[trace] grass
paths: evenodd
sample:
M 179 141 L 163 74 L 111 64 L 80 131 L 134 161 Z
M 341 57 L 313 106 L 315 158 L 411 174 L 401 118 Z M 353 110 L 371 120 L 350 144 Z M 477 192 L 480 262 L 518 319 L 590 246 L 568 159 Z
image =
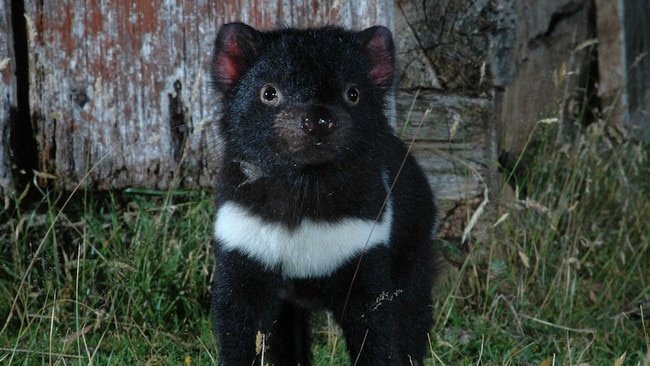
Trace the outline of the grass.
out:
M 471 364 L 574 365 L 650 365 L 650 192 L 647 181 L 650 176 L 647 152 L 640 144 L 614 142 L 608 138 L 604 122 L 589 126 L 579 141 L 559 147 L 549 143 L 532 144 L 527 175 L 520 178 L 518 188 L 529 195 L 501 208 L 488 242 L 475 244 L 467 250 L 462 266 L 450 279 L 453 292 L 438 309 L 438 323 L 435 331 L 444 345 L 437 351 L 446 364 Z M 535 140 L 546 141 L 555 134 L 555 125 L 540 125 Z
M 189 356 L 197 364 L 207 363 L 215 357 L 208 316 L 208 286 L 211 267 L 209 240 L 209 223 L 212 210 L 210 197 L 204 193 L 191 193 L 175 199 L 126 194 L 97 197 L 88 195 L 72 202 L 60 212 L 62 198 L 47 192 L 39 204 L 25 212 L 18 208 L 3 213 L 2 241 L 1 268 L 2 272 L 0 314 L 8 314 L 8 325 L 0 335 L 0 360 L 10 360 L 9 364 L 148 364 L 180 364 Z
M 603 124 L 596 123 L 586 130 L 579 142 L 564 146 L 546 143 L 531 144 L 526 176 L 517 176 L 517 189 L 527 194 L 505 205 L 493 206 L 497 218 L 487 226 L 489 239 L 456 248 L 457 260 L 448 264 L 436 290 L 428 365 L 650 365 L 650 165 L 646 159 L 647 148 L 635 143 L 617 143 L 608 138 Z M 39 191 L 36 202 L 17 199 L 0 211 L 0 364 L 7 365 L 191 365 L 214 364 L 218 355 L 210 328 L 209 289 L 212 261 L 209 243 L 213 210 L 211 192 L 115 192 L 103 195 L 82 191 L 72 194 Z M 315 365 L 349 365 L 342 336 L 329 316 L 321 315 L 315 325 Z M 536 141 L 548 141 L 557 126 L 542 124 L 532 138 Z

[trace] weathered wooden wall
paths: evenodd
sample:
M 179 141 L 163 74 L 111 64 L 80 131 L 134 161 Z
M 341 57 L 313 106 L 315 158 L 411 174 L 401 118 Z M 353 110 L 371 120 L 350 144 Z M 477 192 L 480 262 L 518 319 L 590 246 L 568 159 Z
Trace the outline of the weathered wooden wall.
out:
M 539 120 L 547 118 L 559 118 L 562 133 L 570 138 L 580 127 L 575 124 L 589 123 L 590 119 L 601 118 L 609 125 L 609 130 L 617 139 L 632 138 L 649 141 L 650 137 L 650 53 L 650 19 L 650 1 L 616 0 L 516 0 L 516 39 L 514 43 L 514 60 L 516 67 L 516 77 L 496 93 L 499 126 L 498 145 L 504 150 L 518 152 L 522 150 L 533 127 Z M 597 110 L 594 116 L 584 115 L 592 113 L 593 108 Z
M 582 71 L 587 64 L 594 45 L 579 49 L 578 46 L 593 37 L 595 33 L 593 25 L 593 0 L 536 0 L 530 1 L 516 0 L 516 38 L 514 44 L 514 60 L 516 67 L 516 74 L 512 81 L 504 86 L 503 92 L 497 92 L 500 113 L 497 117 L 499 122 L 498 145 L 504 150 L 517 153 L 523 150 L 530 133 L 538 121 L 547 118 L 555 118 L 567 113 L 578 97 L 575 93 L 577 86 L 584 86 L 580 76 L 586 76 Z
M 604 118 L 619 135 L 648 139 L 650 132 L 650 40 L 649 1 L 600 0 L 441 0 L 434 2 L 396 1 L 396 37 L 404 73 L 399 81 L 403 90 L 428 89 L 413 106 L 419 116 L 425 108 L 432 107 L 432 112 L 418 138 L 415 150 L 443 199 L 476 201 L 471 198 L 481 195 L 486 184 L 495 199 L 502 195 L 499 176 L 495 169 L 498 155 L 505 150 L 515 157 L 524 150 L 529 137 L 539 120 L 556 117 L 561 126 L 559 138 L 572 137 L 589 118 Z M 398 117 L 411 108 L 408 94 L 401 93 L 398 98 Z M 471 213 L 472 205 L 443 204 L 443 209 L 463 208 L 458 214 L 466 221 Z M 419 122 L 416 115 L 409 123 Z M 398 126 L 406 122 L 398 119 Z M 457 215 L 450 210 L 446 215 Z
M 431 184 L 435 189 L 439 200 L 448 202 L 475 196 L 482 192 L 488 183 L 489 169 L 495 166 L 489 162 L 491 156 L 489 132 L 493 123 L 493 104 L 489 99 L 458 95 L 448 95 L 432 90 L 421 90 L 417 92 L 402 92 L 397 100 L 397 114 L 408 118 L 398 118 L 397 131 L 406 142 L 415 141 L 413 152 L 427 174 Z M 424 107 L 411 109 L 414 103 Z M 443 204 L 443 209 L 449 205 Z
M 16 83 L 13 71 L 15 70 L 12 33 L 11 28 L 11 10 L 7 2 L 3 1 L 0 4 L 0 113 L 0 198 L 4 197 L 8 198 L 13 191 L 12 176 L 11 166 L 8 146 L 10 134 L 9 127 L 9 123 L 12 111 L 16 105 Z
M 496 161 L 494 142 L 494 104 L 491 96 L 492 78 L 486 68 L 489 63 L 490 34 L 480 31 L 479 24 L 493 22 L 492 13 L 486 12 L 480 16 L 473 7 L 476 1 L 464 0 L 441 0 L 436 2 L 396 1 L 395 35 L 401 72 L 397 102 L 397 129 L 407 142 L 415 138 L 414 153 L 426 171 L 444 210 L 454 206 L 454 202 L 482 194 L 486 185 L 496 185 L 492 178 L 496 166 L 489 161 Z M 426 110 L 430 113 L 423 119 Z M 422 120 L 422 128 L 417 128 Z
M 597 76 L 596 85 L 604 107 L 610 106 L 612 122 L 647 138 L 650 76 L 649 38 L 642 35 L 650 26 L 644 15 L 650 3 L 621 0 L 441 0 L 429 3 L 415 0 L 347 1 L 257 1 L 175 1 L 160 3 L 73 0 L 65 3 L 2 0 L 0 59 L 10 58 L 1 74 L 4 91 L 0 105 L 0 197 L 10 190 L 12 164 L 50 174 L 57 189 L 73 189 L 79 182 L 100 189 L 131 187 L 159 188 L 211 186 L 215 175 L 215 154 L 219 146 L 215 130 L 215 102 L 206 82 L 212 41 L 220 24 L 238 19 L 262 28 L 283 24 L 301 27 L 332 23 L 357 28 L 383 23 L 394 30 L 401 72 L 397 97 L 397 127 L 409 139 L 425 110 L 432 108 L 413 146 L 441 199 L 457 200 L 481 195 L 485 184 L 497 188 L 495 169 L 499 150 L 520 153 L 536 121 L 550 117 L 571 117 L 571 109 L 586 78 Z M 26 65 L 14 64 L 10 9 L 24 2 Z M 9 112 L 22 109 L 30 112 L 20 120 L 13 120 L 13 126 L 30 126 L 35 143 L 17 134 L 9 123 Z M 16 153 L 20 144 L 31 145 L 39 158 L 27 167 Z M 16 84 L 29 86 L 29 97 L 22 107 L 16 97 Z M 16 68 L 23 67 L 25 77 L 16 79 Z M 598 73 L 583 71 L 597 64 Z
M 54 2 L 26 1 L 27 43 L 29 58 L 29 107 L 38 153 L 37 170 L 51 174 L 58 189 L 73 189 L 79 182 L 100 189 L 135 187 L 166 189 L 180 181 L 185 187 L 210 186 L 215 177 L 215 152 L 219 148 L 214 126 L 214 97 L 209 91 L 206 72 L 214 38 L 220 24 L 238 19 L 261 28 L 282 24 L 301 26 L 336 23 L 360 28 L 375 24 L 392 24 L 392 1 L 349 2 L 327 1 L 317 3 L 296 1 L 290 7 L 283 1 L 176 1 L 160 2 L 78 1 Z M 3 0 L 3 6 L 9 7 L 9 1 Z
M 140 186 L 164 188 L 169 186 L 179 165 L 188 181 L 192 182 L 208 176 L 211 161 L 204 154 L 215 148 L 210 126 L 201 127 L 201 122 L 207 118 L 209 97 L 203 93 L 203 66 L 210 48 L 210 34 L 215 28 L 206 3 L 157 5 L 153 2 L 95 2 L 73 1 L 66 3 L 30 1 L 25 4 L 28 26 L 30 109 L 39 152 L 38 169 L 56 176 L 56 186 L 70 190 L 89 173 L 86 183 L 94 183 L 101 189 Z M 186 137 L 188 152 L 181 165 Z

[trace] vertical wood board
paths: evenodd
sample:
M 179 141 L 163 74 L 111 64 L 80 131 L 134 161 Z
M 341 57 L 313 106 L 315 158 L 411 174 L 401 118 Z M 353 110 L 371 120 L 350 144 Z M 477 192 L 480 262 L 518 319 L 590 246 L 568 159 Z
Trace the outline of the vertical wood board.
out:
M 14 74 L 15 66 L 15 59 L 13 49 L 11 17 L 11 4 L 9 0 L 0 0 L 0 198 L 9 196 L 12 191 L 12 172 L 9 145 L 10 132 L 9 125 L 12 110 L 16 108 L 16 82 Z
M 650 18 L 650 0 L 629 0 L 623 2 L 624 9 L 621 21 L 624 27 L 626 79 L 626 91 L 629 101 L 629 118 L 625 123 L 630 135 L 640 140 L 650 141 Z
M 570 104 L 579 80 L 580 70 L 587 57 L 588 49 L 576 50 L 577 46 L 588 39 L 590 35 L 590 18 L 593 4 L 588 0 L 536 0 L 532 1 L 516 0 L 517 8 L 517 35 L 514 54 L 517 72 L 512 82 L 505 87 L 503 94 L 498 96 L 501 101 L 498 119 L 499 123 L 498 146 L 507 151 L 522 152 L 530 133 L 540 119 L 559 117 Z

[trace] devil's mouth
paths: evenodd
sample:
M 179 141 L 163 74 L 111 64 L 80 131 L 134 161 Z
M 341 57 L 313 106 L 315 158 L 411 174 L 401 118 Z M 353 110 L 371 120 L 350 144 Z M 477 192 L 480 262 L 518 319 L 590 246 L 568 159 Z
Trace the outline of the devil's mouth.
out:
M 308 141 L 300 144 L 294 147 L 290 153 L 290 158 L 299 165 L 306 166 L 320 165 L 329 163 L 336 159 L 339 151 L 338 147 L 330 142 L 326 141 Z

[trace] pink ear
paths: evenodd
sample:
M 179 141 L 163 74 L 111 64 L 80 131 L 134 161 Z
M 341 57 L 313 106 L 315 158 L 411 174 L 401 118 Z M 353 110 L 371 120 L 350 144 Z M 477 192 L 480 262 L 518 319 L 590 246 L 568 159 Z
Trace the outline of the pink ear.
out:
M 386 28 L 382 26 L 376 26 L 360 31 L 360 36 L 364 43 L 364 48 L 370 60 L 369 77 L 373 84 L 383 89 L 388 89 L 392 87 L 394 82 L 394 74 L 395 70 L 394 61 L 394 47 L 391 32 Z
M 251 66 L 257 55 L 260 33 L 253 28 L 243 23 L 230 23 L 221 27 L 216 39 L 213 56 L 212 73 L 213 81 L 218 89 L 223 92 L 230 90 L 239 80 L 245 72 Z
M 240 77 L 242 72 L 241 67 L 238 63 L 238 59 L 240 58 L 242 51 L 234 34 L 228 34 L 226 39 L 224 39 L 220 49 L 215 51 L 214 64 L 214 72 L 218 82 L 229 85 L 234 84 Z

